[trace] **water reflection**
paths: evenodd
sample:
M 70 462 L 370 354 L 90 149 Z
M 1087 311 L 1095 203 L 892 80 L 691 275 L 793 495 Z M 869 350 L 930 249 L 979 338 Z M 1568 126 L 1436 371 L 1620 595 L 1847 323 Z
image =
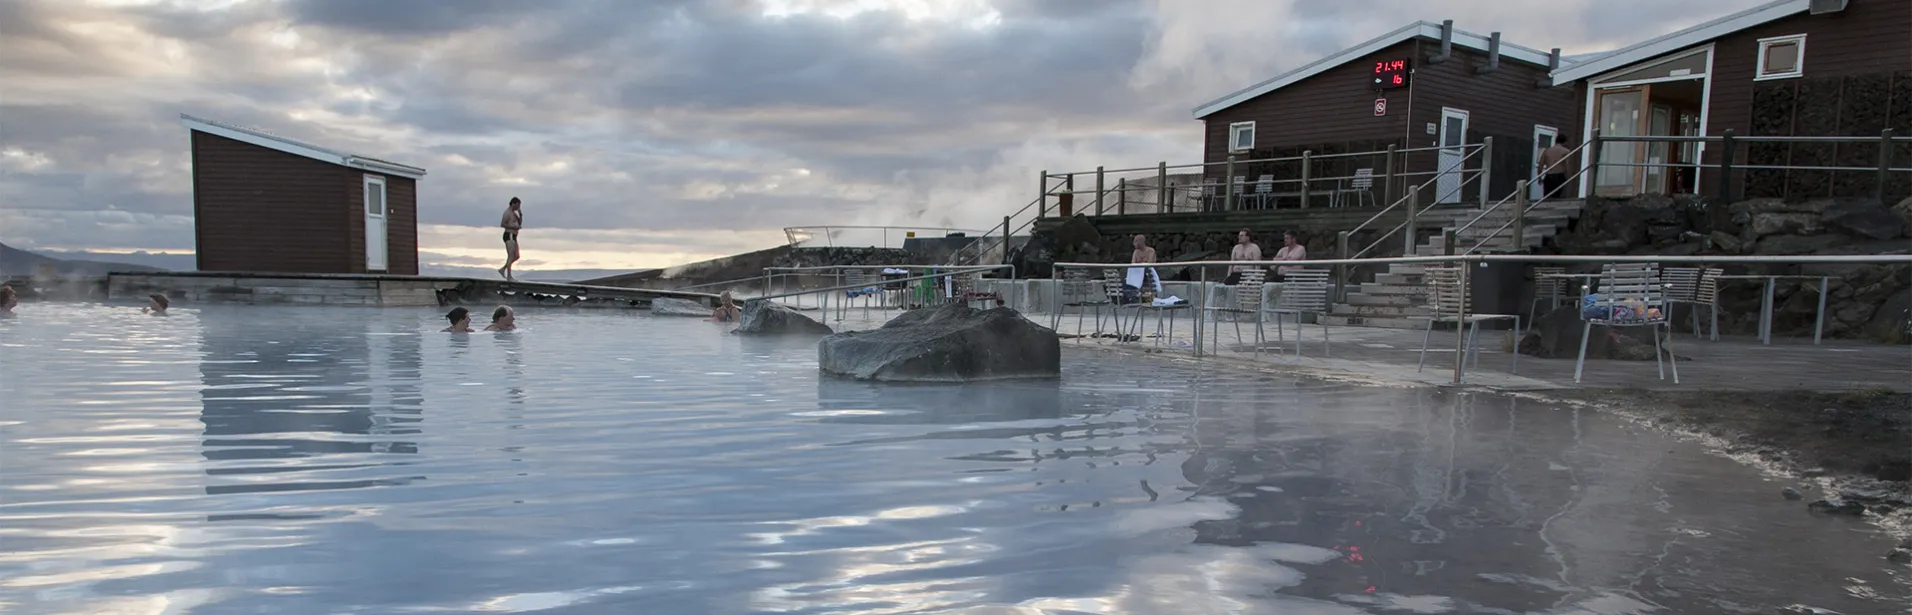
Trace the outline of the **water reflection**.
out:
M 423 476 L 365 476 L 368 469 L 395 463 L 385 455 L 416 455 L 422 424 L 421 353 L 418 333 L 375 330 L 368 320 L 318 324 L 282 322 L 262 331 L 263 323 L 253 318 L 225 317 L 204 319 L 200 339 L 200 402 L 204 436 L 202 453 L 208 461 L 206 493 L 214 495 L 358 488 L 407 484 Z M 226 515 L 220 519 L 249 518 Z

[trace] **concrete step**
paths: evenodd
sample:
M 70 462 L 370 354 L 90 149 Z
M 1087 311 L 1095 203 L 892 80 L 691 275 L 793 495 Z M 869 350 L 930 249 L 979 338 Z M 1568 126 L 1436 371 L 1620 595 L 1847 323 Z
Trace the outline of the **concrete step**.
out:
M 1394 286 L 1420 286 L 1425 284 L 1425 275 L 1418 273 L 1402 273 L 1390 272 L 1377 274 L 1374 280 L 1375 284 Z
M 1330 326 L 1361 326 L 1379 328 L 1419 330 L 1426 328 L 1426 320 L 1413 318 L 1344 315 L 1333 314 L 1322 317 L 1324 323 Z
M 1349 292 L 1343 305 L 1362 307 L 1406 307 L 1425 302 L 1423 298 L 1407 294 L 1369 294 L 1365 292 Z
M 1426 316 L 1432 312 L 1427 308 L 1418 306 L 1377 306 L 1351 305 L 1343 303 L 1332 306 L 1330 313 L 1335 314 L 1358 316 L 1387 317 L 1411 317 Z
M 1423 296 L 1427 292 L 1424 285 L 1409 283 L 1361 283 L 1351 288 L 1348 292 L 1374 296 Z

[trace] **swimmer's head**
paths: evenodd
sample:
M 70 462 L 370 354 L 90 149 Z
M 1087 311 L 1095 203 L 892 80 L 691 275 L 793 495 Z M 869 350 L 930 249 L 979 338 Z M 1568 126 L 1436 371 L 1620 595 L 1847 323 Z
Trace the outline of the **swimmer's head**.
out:
M 446 317 L 451 325 L 455 327 L 462 326 L 468 324 L 470 316 L 468 308 L 460 307 L 456 307 L 447 313 Z
M 149 295 L 150 302 L 149 306 L 152 311 L 159 312 L 164 312 L 169 306 L 169 300 L 162 294 L 156 293 Z
M 515 324 L 515 313 L 510 307 L 501 305 L 495 309 L 492 315 L 492 324 L 495 326 L 511 326 Z

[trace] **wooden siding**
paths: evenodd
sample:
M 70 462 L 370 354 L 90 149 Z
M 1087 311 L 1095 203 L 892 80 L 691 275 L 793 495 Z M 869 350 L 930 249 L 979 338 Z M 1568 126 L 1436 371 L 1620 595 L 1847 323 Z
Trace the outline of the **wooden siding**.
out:
M 1256 157 L 1297 155 L 1302 147 L 1317 153 L 1385 148 L 1389 143 L 1411 148 L 1434 146 L 1436 137 L 1425 134 L 1425 124 L 1439 122 L 1441 106 L 1467 110 L 1470 114 L 1469 143 L 1491 134 L 1496 140 L 1494 195 L 1504 197 L 1527 172 L 1534 124 L 1544 124 L 1575 135 L 1575 102 L 1570 88 L 1539 88 L 1535 84 L 1548 73 L 1546 68 L 1503 57 L 1500 70 L 1483 75 L 1474 70 L 1487 63 L 1486 53 L 1456 47 L 1453 58 L 1441 64 L 1428 64 L 1427 53 L 1438 50 L 1438 41 L 1417 38 L 1356 59 L 1299 82 L 1204 117 L 1204 162 L 1218 164 L 1227 160 L 1230 123 L 1256 121 Z M 1375 61 L 1411 58 L 1416 68 L 1409 88 L 1376 92 L 1367 78 Z M 1314 169 L 1314 178 L 1348 174 L 1351 166 L 1375 166 L 1377 174 L 1385 173 L 1378 161 L 1364 160 Z M 1409 156 L 1401 164 L 1411 172 L 1433 172 L 1436 158 L 1432 152 Z M 1371 111 L 1374 100 L 1383 96 L 1390 102 L 1387 116 L 1375 117 Z M 1208 181 L 1221 181 L 1224 172 L 1211 165 Z M 1298 173 L 1275 169 L 1276 178 L 1287 179 Z M 1250 182 L 1260 170 L 1237 171 L 1236 175 L 1248 175 Z M 1478 188 L 1470 185 L 1467 194 L 1476 199 Z M 1431 177 L 1423 175 L 1413 180 L 1426 183 Z
M 1469 115 L 1467 142 L 1476 144 L 1491 136 L 1494 140 L 1491 199 L 1504 198 L 1514 190 L 1517 181 L 1532 177 L 1534 126 L 1543 124 L 1568 135 L 1576 134 L 1577 109 L 1571 89 L 1538 87 L 1550 72 L 1547 67 L 1502 58 L 1499 69 L 1482 75 L 1477 71 L 1488 64 L 1487 54 L 1456 48 L 1454 58 L 1441 64 L 1422 63 L 1417 72 L 1413 126 L 1418 128 L 1408 140 L 1413 147 L 1435 146 L 1438 137 L 1425 134 L 1427 123 L 1439 125 L 1443 107 L 1466 111 Z M 1439 42 L 1422 39 L 1419 58 L 1439 51 Z M 1478 183 L 1473 183 L 1463 189 L 1464 202 L 1478 202 Z M 1434 169 L 1435 163 L 1431 152 L 1416 163 L 1419 168 Z M 1477 168 L 1478 159 L 1468 161 L 1468 168 Z M 1433 198 L 1431 190 L 1423 196 Z
M 365 273 L 362 179 L 366 172 L 192 130 L 195 231 L 199 271 L 306 273 Z M 387 176 L 388 205 L 396 211 L 388 215 L 388 273 L 414 275 L 418 273 L 416 187 L 413 179 Z
M 340 212 L 338 186 L 347 176 L 347 168 L 198 131 L 191 132 L 197 265 L 200 271 L 232 271 L 310 273 L 350 273 L 348 221 Z

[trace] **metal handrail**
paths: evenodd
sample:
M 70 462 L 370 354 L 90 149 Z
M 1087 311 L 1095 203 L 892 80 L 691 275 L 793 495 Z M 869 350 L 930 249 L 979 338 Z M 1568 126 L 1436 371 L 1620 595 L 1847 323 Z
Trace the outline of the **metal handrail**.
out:
M 785 227 L 786 240 L 790 246 L 797 246 L 801 243 L 815 238 L 816 234 L 821 233 L 827 241 L 835 231 L 848 230 L 884 230 L 884 247 L 887 247 L 888 231 L 894 230 L 903 231 L 940 231 L 945 233 L 956 232 L 973 233 L 980 232 L 973 229 L 965 229 L 950 227 L 882 225 L 825 225 L 810 227 Z M 798 235 L 804 236 L 799 240 Z
M 1421 214 L 1432 210 L 1442 203 L 1431 203 L 1404 220 L 1395 227 L 1378 237 L 1371 243 L 1355 254 L 1350 258 L 1358 258 L 1372 250 L 1383 242 L 1389 239 L 1396 233 L 1406 228 L 1410 220 L 1418 220 Z M 1457 189 L 1464 189 L 1466 185 L 1481 177 L 1481 173 L 1477 173 L 1472 177 L 1465 178 Z M 1416 187 L 1416 191 L 1427 186 L 1427 183 Z
M 1441 203 L 1432 203 L 1416 211 L 1411 211 L 1409 216 L 1395 227 L 1378 237 L 1351 257 L 1356 258 L 1366 254 L 1407 226 L 1410 220 L 1418 219 L 1420 213 L 1431 211 Z M 1475 171 L 1472 177 L 1467 177 L 1464 166 L 1468 158 L 1483 151 L 1484 147 L 1471 154 L 1465 155 L 1457 164 L 1459 168 L 1451 167 L 1446 171 L 1438 173 L 1443 175 L 1449 172 L 1457 172 L 1464 177 L 1458 189 L 1464 189 L 1467 184 L 1483 176 L 1483 170 L 1488 161 L 1483 161 L 1483 167 Z M 1394 207 L 1390 205 L 1388 209 L 1384 210 L 1349 232 L 1350 236 L 1363 229 L 1371 222 L 1378 219 Z M 1415 197 L 1419 191 L 1426 188 L 1432 181 L 1411 187 L 1402 200 L 1409 200 Z
M 1515 224 L 1516 219 L 1511 218 L 1499 227 L 1489 232 L 1479 241 L 1462 253 L 1464 255 L 1472 255 L 1494 238 Z M 1575 181 L 1587 175 L 1596 164 L 1589 162 L 1581 167 L 1577 172 L 1562 183 L 1561 189 Z M 1536 200 L 1520 211 L 1517 216 L 1523 217 L 1557 194 L 1551 193 L 1543 193 L 1542 197 Z M 1455 230 L 1455 236 L 1457 241 L 1461 240 L 1460 233 L 1470 227 L 1486 215 L 1490 208 L 1464 226 Z M 1525 240 L 1523 231 L 1523 237 L 1517 237 L 1513 239 L 1516 246 L 1523 245 Z M 1520 196 L 1518 192 L 1508 197 L 1513 198 Z M 1495 207 L 1499 206 L 1498 202 Z
M 809 289 L 753 298 L 749 300 L 771 300 L 803 295 L 862 289 L 882 285 L 930 279 L 949 277 L 982 271 L 1009 269 L 1013 272 L 1013 265 L 1003 264 L 1001 265 L 955 266 L 930 274 L 900 278 L 886 279 L 872 283 L 842 285 L 823 288 Z
M 1369 225 L 1379 219 L 1401 203 L 1407 200 L 1423 186 L 1414 186 L 1412 190 L 1407 191 L 1402 197 L 1368 219 L 1349 231 L 1350 236 L 1364 229 Z M 1475 148 L 1474 152 L 1466 155 L 1455 165 L 1460 168 L 1460 172 L 1465 173 L 1465 164 L 1468 159 L 1485 149 L 1485 145 L 1481 144 Z M 1455 171 L 1457 167 L 1450 167 L 1445 170 L 1435 172 L 1436 176 Z M 1477 175 L 1480 170 L 1476 170 Z
M 991 237 L 998 236 L 996 231 L 1003 230 L 1003 236 L 1013 235 L 1019 227 L 1008 227 L 1005 231 L 1005 224 L 1009 221 L 1028 212 L 1031 208 L 1042 204 L 1049 196 L 1060 193 L 1046 189 L 1044 193 L 1011 214 L 1005 217 L 1005 223 L 996 224 L 980 235 L 978 240 L 957 249 L 951 256 L 951 262 L 961 263 L 965 252 L 972 246 L 977 246 L 976 258 L 981 258 L 982 253 L 981 245 Z M 1048 180 L 1045 176 L 1044 183 Z
M 1507 195 L 1508 196 L 1488 207 L 1483 209 L 1481 213 L 1464 225 L 1454 230 L 1457 235 L 1466 230 L 1490 213 L 1496 210 L 1502 205 L 1519 196 L 1518 192 Z M 1577 178 L 1588 170 L 1592 165 L 1592 161 L 1581 167 L 1579 171 L 1575 173 L 1574 178 Z M 1569 157 L 1573 156 L 1587 147 L 1587 143 L 1583 143 L 1568 153 Z M 1543 194 L 1541 199 L 1535 201 L 1535 205 L 1544 200 L 1550 195 Z M 1543 175 L 1546 170 L 1542 169 Z M 1563 158 L 1564 161 L 1570 158 Z M 1567 181 L 1572 181 L 1572 177 Z M 1525 210 L 1521 213 L 1525 214 Z
M 1234 160 L 1235 164 L 1250 164 L 1300 161 L 1305 159 L 1316 160 L 1366 156 L 1385 155 L 1389 150 L 1382 149 L 1364 152 L 1349 152 L 1334 154 L 1310 154 L 1306 156 L 1297 156 L 1257 159 L 1248 159 Z M 1169 170 L 1195 168 L 1227 165 L 1223 162 L 1206 162 L 1119 169 L 1103 169 L 1101 173 L 1124 173 L 1144 171 L 1157 171 L 1165 168 Z M 1454 146 L 1431 146 L 1415 148 L 1398 148 L 1392 151 L 1398 154 L 1450 149 Z M 1095 175 L 1095 170 L 1074 172 L 1050 173 L 1049 177 L 1068 177 L 1082 175 Z M 1463 144 L 1463 147 L 1477 147 L 1482 144 Z

